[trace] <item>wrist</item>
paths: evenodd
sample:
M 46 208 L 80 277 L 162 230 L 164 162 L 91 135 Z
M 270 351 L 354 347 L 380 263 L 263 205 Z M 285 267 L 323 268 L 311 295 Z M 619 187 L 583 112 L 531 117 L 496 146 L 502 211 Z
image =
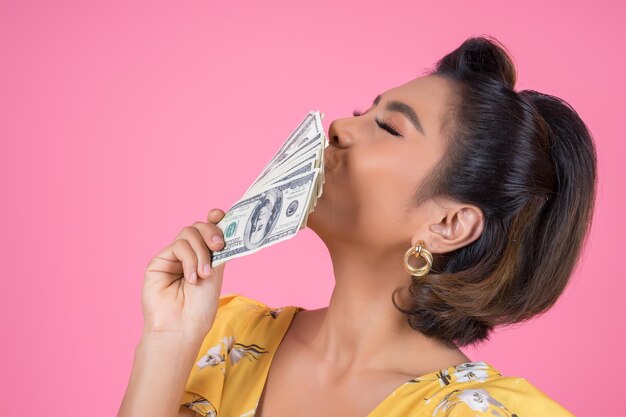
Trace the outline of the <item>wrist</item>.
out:
M 145 329 L 144 330 L 141 336 L 140 344 L 144 347 L 158 351 L 167 351 L 168 353 L 174 350 L 184 351 L 187 350 L 198 350 L 200 347 L 207 333 L 197 332 L 187 332 L 183 331 L 169 332 L 156 331 Z
M 198 335 L 193 336 L 178 332 L 144 332 L 135 349 L 134 362 L 128 387 L 119 412 L 118 417 L 145 415 L 156 416 L 170 416 L 177 415 L 180 397 L 188 380 L 190 373 L 200 351 L 203 339 Z

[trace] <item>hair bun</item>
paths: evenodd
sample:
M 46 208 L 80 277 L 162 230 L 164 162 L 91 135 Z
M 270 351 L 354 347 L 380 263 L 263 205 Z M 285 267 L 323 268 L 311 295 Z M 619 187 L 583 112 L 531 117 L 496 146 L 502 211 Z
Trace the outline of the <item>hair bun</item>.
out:
M 437 62 L 437 67 L 445 67 L 451 69 L 456 73 L 459 79 L 469 79 L 474 77 L 496 79 L 510 89 L 514 89 L 517 77 L 513 59 L 506 48 L 496 39 L 489 36 L 483 37 L 474 37 L 466 39 L 461 46 Z

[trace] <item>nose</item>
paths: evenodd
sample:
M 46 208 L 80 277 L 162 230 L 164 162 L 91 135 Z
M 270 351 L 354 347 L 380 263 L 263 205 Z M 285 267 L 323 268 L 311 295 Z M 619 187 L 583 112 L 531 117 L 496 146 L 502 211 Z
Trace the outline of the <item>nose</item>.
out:
M 355 141 L 355 133 L 354 118 L 350 119 L 346 117 L 341 119 L 337 119 L 332 122 L 329 127 L 329 132 L 328 136 L 330 145 L 340 148 L 348 148 L 354 145 Z

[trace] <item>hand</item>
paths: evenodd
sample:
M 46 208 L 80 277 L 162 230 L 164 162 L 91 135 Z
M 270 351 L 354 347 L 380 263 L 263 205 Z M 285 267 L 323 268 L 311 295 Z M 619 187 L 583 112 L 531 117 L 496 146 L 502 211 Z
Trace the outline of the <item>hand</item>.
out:
M 212 269 L 212 251 L 224 249 L 224 237 L 222 231 L 215 225 L 226 215 L 221 209 L 214 209 L 209 212 L 206 223 L 200 222 L 184 227 L 171 244 L 150 261 L 146 269 L 142 293 L 142 307 L 144 319 L 144 333 L 176 333 L 189 337 L 204 336 L 212 327 L 217 311 L 225 263 Z M 214 237 L 219 237 L 219 242 L 212 241 Z

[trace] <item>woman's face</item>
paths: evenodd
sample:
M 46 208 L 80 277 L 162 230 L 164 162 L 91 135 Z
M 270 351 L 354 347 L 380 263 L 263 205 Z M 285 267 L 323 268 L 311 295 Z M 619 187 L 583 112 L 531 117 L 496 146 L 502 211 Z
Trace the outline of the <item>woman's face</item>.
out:
M 427 242 L 428 224 L 433 218 L 429 214 L 432 201 L 416 207 L 413 198 L 423 180 L 440 161 L 445 151 L 445 141 L 441 128 L 453 96 L 450 81 L 440 76 L 428 75 L 414 80 L 381 93 L 363 115 L 334 120 L 329 127 L 328 138 L 330 144 L 325 150 L 325 180 L 323 192 L 307 223 L 326 243 L 343 242 L 374 247 L 401 247 L 406 249 L 414 236 Z M 401 136 L 396 136 L 378 123 L 386 124 Z

